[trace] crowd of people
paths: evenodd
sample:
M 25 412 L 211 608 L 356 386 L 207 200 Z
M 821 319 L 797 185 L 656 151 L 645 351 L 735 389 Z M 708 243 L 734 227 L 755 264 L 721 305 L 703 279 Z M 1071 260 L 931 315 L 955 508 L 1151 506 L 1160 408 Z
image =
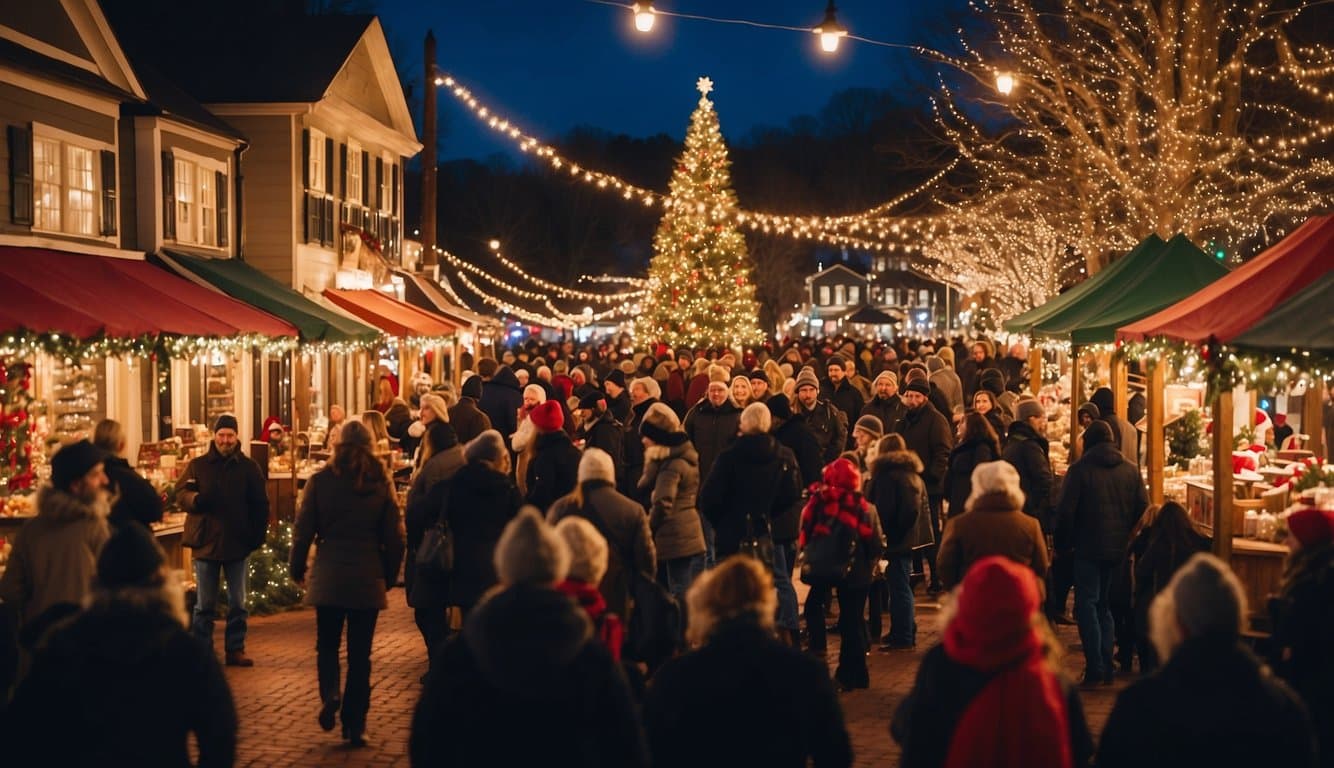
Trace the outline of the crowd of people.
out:
M 1290 515 L 1291 553 L 1264 660 L 1242 642 L 1250 612 L 1239 582 L 1177 504 L 1149 505 L 1132 432 L 1106 388 L 1085 409 L 1079 456 L 1058 485 L 1048 458 L 1047 411 L 1028 390 L 1026 350 L 1016 345 L 1000 357 L 986 338 L 868 343 L 842 339 L 735 350 L 651 350 L 531 343 L 471 364 L 459 389 L 418 376 L 403 397 L 392 375 L 379 379 L 375 408 L 353 419 L 330 412 L 330 462 L 307 482 L 296 518 L 289 573 L 315 608 L 317 723 L 356 747 L 373 727 L 370 660 L 377 618 L 401 578 L 429 661 L 409 740 L 413 765 L 850 765 L 853 756 L 838 693 L 871 686 L 867 656 L 917 648 L 916 600 L 942 600 L 942 642 L 924 653 L 914 686 L 886 723 L 908 766 L 1148 764 L 1334 764 L 1334 595 L 1334 515 L 1313 508 Z M 230 765 L 235 751 L 235 715 L 220 665 L 246 667 L 245 563 L 267 529 L 267 500 L 255 464 L 236 448 L 236 420 L 221 418 L 208 453 L 185 468 L 179 493 L 198 592 L 192 619 L 146 525 L 162 515 L 121 460 L 119 432 L 62 448 L 0 584 L 0 595 L 21 617 L 3 738 L 15 753 L 67 765 L 155 740 L 164 764 L 187 765 L 186 735 L 195 734 L 200 765 Z M 1077 692 L 1135 672 L 1141 676 L 1120 695 L 1098 744 L 1092 739 Z M 1081 680 L 1065 680 L 1054 625 L 1077 623 L 1085 664 Z M 126 688 L 140 711 L 172 709 L 172 721 L 148 734 L 124 725 Z M 386 455 L 395 449 L 411 459 L 406 506 L 400 512 Z M 226 578 L 229 602 L 221 660 L 212 651 L 219 585 Z M 58 740 L 71 718 L 95 721 L 99 740 Z M 841 640 L 832 671 L 825 650 L 833 629 Z M 339 665 L 346 626 L 346 677 Z M 810 588 L 799 605 L 796 579 Z

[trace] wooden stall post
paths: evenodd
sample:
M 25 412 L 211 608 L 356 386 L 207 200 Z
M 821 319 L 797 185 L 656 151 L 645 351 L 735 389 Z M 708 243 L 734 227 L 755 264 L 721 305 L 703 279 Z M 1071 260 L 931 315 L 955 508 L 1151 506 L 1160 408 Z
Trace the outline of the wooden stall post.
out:
M 451 365 L 451 378 L 456 392 L 461 394 L 461 343 L 459 335 L 457 333 L 453 338 Z
M 433 384 L 440 384 L 443 380 L 443 364 L 445 347 L 442 345 L 438 345 L 433 348 L 433 363 L 431 367 L 431 376 Z
M 398 350 L 399 354 L 399 396 L 406 400 L 412 389 L 411 377 L 415 374 L 414 355 L 407 345 L 406 340 L 402 339 L 399 344 Z
M 1147 413 L 1146 458 L 1150 501 L 1155 504 L 1162 504 L 1164 500 L 1164 473 L 1165 459 L 1164 396 L 1166 372 L 1165 367 L 1169 364 L 1164 360 L 1159 360 L 1149 366 L 1146 396 Z
M 1078 439 L 1080 432 L 1080 428 L 1077 410 L 1083 403 L 1083 376 L 1078 347 L 1071 345 L 1071 371 L 1070 380 L 1071 384 L 1070 401 L 1070 444 L 1069 461 L 1072 465 L 1080 456 L 1080 447 Z
M 1232 550 L 1233 520 L 1233 476 L 1231 459 L 1233 443 L 1233 391 L 1224 387 L 1214 403 L 1211 442 L 1213 457 L 1213 553 L 1225 562 L 1230 561 Z
M 1304 397 L 1302 415 L 1302 433 L 1309 436 L 1306 447 L 1313 452 L 1316 457 L 1331 461 L 1329 450 L 1331 446 L 1325 445 L 1323 418 L 1323 406 L 1322 402 L 1325 389 L 1325 382 L 1308 375 L 1308 384 L 1306 393 Z
M 292 408 L 293 418 L 291 428 L 293 435 L 301 431 L 307 430 L 311 422 L 310 406 L 311 402 L 310 391 L 310 381 L 312 364 L 308 354 L 300 350 L 295 350 L 290 353 L 292 357 L 292 369 L 293 383 L 291 390 L 293 401 Z
M 1034 397 L 1036 398 L 1042 386 L 1043 370 L 1043 357 L 1041 349 L 1034 345 L 1029 351 L 1029 386 Z
M 1113 392 L 1115 407 L 1118 417 L 1123 420 L 1127 420 L 1129 395 L 1128 366 L 1122 355 L 1112 353 L 1110 361 L 1110 386 Z

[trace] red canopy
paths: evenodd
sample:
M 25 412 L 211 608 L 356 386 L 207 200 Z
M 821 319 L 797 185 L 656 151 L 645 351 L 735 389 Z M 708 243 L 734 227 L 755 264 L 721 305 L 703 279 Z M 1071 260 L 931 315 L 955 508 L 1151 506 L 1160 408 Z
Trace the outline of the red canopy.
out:
M 144 261 L 72 253 L 40 248 L 0 246 L 0 283 L 6 286 L 4 302 L 0 302 L 0 331 L 27 330 L 40 333 L 55 332 L 85 339 L 102 334 L 113 339 L 162 334 L 221 338 L 253 333 L 271 337 L 295 337 L 296 329 L 288 323 L 228 297 L 172 275 Z
M 382 292 L 373 290 L 348 290 L 326 289 L 323 294 L 335 304 L 389 335 L 401 338 L 416 337 L 438 337 L 452 335 L 458 328 L 438 315 L 400 301 Z
M 1211 337 L 1226 343 L 1250 328 L 1277 306 L 1334 268 L 1334 214 L 1312 218 L 1275 245 L 1209 285 L 1166 309 L 1117 330 L 1117 340 L 1136 341 L 1161 336 L 1195 344 L 1206 343 Z

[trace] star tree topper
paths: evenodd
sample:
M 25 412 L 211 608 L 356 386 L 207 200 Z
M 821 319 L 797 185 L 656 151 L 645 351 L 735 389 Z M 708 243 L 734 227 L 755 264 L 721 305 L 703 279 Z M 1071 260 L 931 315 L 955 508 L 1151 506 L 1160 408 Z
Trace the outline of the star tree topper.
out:
M 713 81 L 708 77 L 700 77 L 697 81 L 697 88 L 701 93 L 702 95 L 706 96 L 713 90 Z

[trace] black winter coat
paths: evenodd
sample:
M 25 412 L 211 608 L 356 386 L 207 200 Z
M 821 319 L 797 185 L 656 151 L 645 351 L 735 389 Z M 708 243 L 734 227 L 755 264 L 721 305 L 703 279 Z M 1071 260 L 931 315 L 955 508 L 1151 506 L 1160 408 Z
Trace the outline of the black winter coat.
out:
M 1113 443 L 1101 443 L 1087 450 L 1081 458 L 1069 467 L 1064 483 L 1058 507 L 1057 549 L 1063 552 L 1073 548 L 1076 558 L 1104 563 L 1119 563 L 1125 558 L 1131 532 L 1147 506 L 1147 495 L 1137 467 L 1125 460 Z
M 544 514 L 556 500 L 573 490 L 576 484 L 580 452 L 575 448 L 568 435 L 562 431 L 538 434 L 533 443 L 534 453 L 527 466 L 526 479 L 527 495 L 524 501 L 535 506 Z
M 517 378 L 509 367 L 501 365 L 491 380 L 483 382 L 483 390 L 479 405 L 480 410 L 488 417 L 492 428 L 500 432 L 508 447 L 511 436 L 517 429 L 517 413 L 522 404 L 522 391 Z
M 804 421 L 820 445 L 823 464 L 827 464 L 838 458 L 845 448 L 851 425 L 847 424 L 842 416 L 842 412 L 827 400 L 822 398 L 817 400 L 813 407 L 807 411 L 798 400 L 792 404 L 795 417 Z
M 775 542 L 784 543 L 793 542 L 799 537 L 801 512 L 806 500 L 805 489 L 821 480 L 823 462 L 818 441 L 803 420 L 798 418 L 789 418 L 778 424 L 772 434 L 780 444 L 791 452 L 799 473 L 800 491 L 798 498 L 773 520 L 773 538 Z
M 701 488 L 707 480 L 719 456 L 738 438 L 740 410 L 729 396 L 721 406 L 715 407 L 706 397 L 689 410 L 684 420 L 684 429 L 699 456 L 699 465 Z
M 211 444 L 208 453 L 191 461 L 177 482 L 177 500 L 187 513 L 182 542 L 193 549 L 193 559 L 228 562 L 242 559 L 264 543 L 267 532 L 269 505 L 264 478 L 258 465 L 238 448 L 229 456 L 224 457 L 215 444 Z M 191 490 L 188 486 L 191 479 L 198 480 L 197 490 Z
M 948 419 L 927 403 L 915 410 L 905 409 L 903 416 L 892 429 L 903 437 L 908 449 L 916 453 L 923 466 L 922 478 L 930 496 L 944 496 L 944 482 L 948 470 L 951 450 L 953 446 L 953 436 Z
M 449 480 L 466 463 L 461 446 L 455 445 L 434 455 L 424 463 L 414 479 L 408 494 L 404 517 L 406 537 L 406 560 L 404 570 L 404 583 L 408 605 L 417 606 L 420 596 L 422 605 L 443 606 L 448 603 L 448 576 L 431 569 L 418 570 L 415 560 L 415 555 L 427 528 L 437 522 L 444 504 Z
M 516 487 L 509 477 L 480 462 L 472 462 L 457 471 L 451 480 L 436 486 L 446 497 L 444 516 L 453 539 L 454 567 L 449 579 L 449 603 L 469 610 L 485 591 L 497 582 L 493 559 L 495 547 L 506 525 L 517 513 L 523 502 Z M 414 594 L 414 605 L 421 608 L 423 604 Z
M 891 736 L 902 746 L 901 768 L 939 768 L 944 765 L 955 730 L 967 707 L 991 680 L 995 673 L 980 671 L 956 662 L 947 655 L 943 645 L 935 645 L 923 658 L 912 689 L 895 710 L 890 727 Z M 1067 730 L 1071 748 L 1072 766 L 1086 766 L 1093 753 L 1094 748 L 1078 692 L 1062 678 L 1067 708 Z M 1037 728 L 1050 727 L 1044 723 L 1033 723 L 1028 727 Z
M 927 492 L 920 476 L 922 465 L 915 453 L 908 451 L 896 451 L 872 457 L 870 468 L 870 481 L 867 487 L 866 498 L 875 508 L 886 542 L 886 552 L 892 555 L 906 554 L 921 543 L 916 538 L 916 521 L 928 502 Z
M 651 398 L 631 407 L 631 416 L 624 422 L 625 433 L 623 437 L 622 449 L 624 465 L 623 476 L 618 483 L 618 490 L 624 495 L 639 502 L 646 509 L 650 501 L 638 489 L 639 481 L 643 474 L 644 464 L 644 447 L 638 429 L 648 408 L 659 400 Z
M 745 536 L 748 517 L 756 535 L 772 537 L 771 520 L 787 510 L 801 496 L 798 484 L 799 473 L 791 454 L 769 434 L 742 435 L 718 457 L 715 469 L 701 487 L 698 506 L 701 513 L 714 527 L 716 555 L 719 561 L 738 551 L 741 540 Z
M 1274 631 L 1271 642 L 1274 655 L 1274 668 L 1304 700 L 1320 738 L 1321 767 L 1334 766 L 1334 658 L 1329 650 L 1334 647 L 1334 557 L 1334 547 L 1326 546 L 1301 550 L 1291 555 L 1280 596 L 1273 605 Z
M 528 768 L 532 766 L 567 766 L 571 768 L 639 768 L 648 764 L 642 733 L 626 680 L 607 650 L 594 637 L 588 617 L 571 599 L 554 590 L 531 586 L 512 586 L 490 597 L 469 615 L 462 633 L 450 638 L 429 678 L 413 717 L 409 748 L 412 766 L 493 766 L 497 768 Z
M 828 379 L 822 382 L 820 390 L 821 397 L 827 400 L 844 414 L 848 428 L 848 433 L 845 439 L 844 449 L 852 448 L 853 444 L 851 430 L 862 413 L 866 403 L 862 394 L 850 380 L 845 379 L 836 388 Z
M 624 459 L 623 446 L 625 438 L 624 427 L 608 412 L 583 427 L 584 448 L 597 448 L 603 450 L 611 457 L 618 485 L 623 482 L 624 468 Z
M 624 425 L 631 419 L 632 413 L 632 404 L 627 391 L 622 391 L 617 397 L 607 397 L 607 406 L 614 419 Z
M 880 419 L 883 427 L 888 433 L 896 425 L 906 409 L 900 397 L 897 394 L 889 398 L 872 397 L 863 408 L 860 415 L 873 415 Z
M 1000 459 L 992 442 L 987 439 L 975 439 L 957 445 L 951 450 L 945 484 L 946 497 L 949 504 L 948 515 L 953 517 L 964 513 L 966 502 L 972 490 L 971 479 L 973 471 L 979 464 L 996 461 Z
M 1052 509 L 1052 496 L 1054 481 L 1049 454 L 1049 443 L 1046 437 L 1039 435 L 1031 425 L 1021 421 L 1015 421 L 1010 425 L 1009 432 L 1002 450 L 1002 458 L 1014 466 L 1019 476 L 1021 488 L 1026 496 L 1023 511 L 1039 520 L 1044 533 L 1051 533 L 1054 528 Z
M 162 498 L 149 482 L 137 473 L 123 457 L 113 456 L 105 460 L 104 469 L 108 479 L 108 490 L 115 498 L 108 520 L 111 525 L 116 526 L 132 521 L 148 526 L 153 523 L 161 521 L 164 511 Z
M 811 759 L 815 768 L 838 768 L 852 765 L 852 749 L 839 703 L 823 663 L 810 658 L 782 644 L 751 621 L 733 619 L 716 627 L 706 646 L 667 662 L 656 674 L 644 702 L 644 720 L 654 768 L 701 768 L 731 766 L 764 766 L 768 768 L 804 768 Z
M 1316 765 L 1315 743 L 1308 714 L 1292 690 L 1258 661 L 1251 653 L 1231 639 L 1204 638 L 1185 641 L 1156 673 L 1138 681 L 1120 693 L 1102 732 L 1096 764 L 1100 768 L 1177 768 L 1185 765 L 1250 767 L 1259 765 L 1309 768 Z
M 449 409 L 449 421 L 456 433 L 460 444 L 465 444 L 492 427 L 489 417 L 479 409 L 477 401 L 470 397 L 461 397 L 458 403 Z
M 215 656 L 163 609 L 129 600 L 112 601 L 102 596 L 91 608 L 51 633 L 36 654 L 31 671 L 18 688 L 0 732 L 6 765 L 66 767 L 101 765 L 191 767 L 189 737 L 193 733 L 198 745 L 199 767 L 210 768 L 234 765 L 237 719 L 230 690 Z
M 647 516 L 639 504 L 617 492 L 610 484 L 602 480 L 589 480 L 582 484 L 584 503 L 582 509 L 577 505 L 573 494 L 565 496 L 553 505 L 546 519 L 553 525 L 568 516 L 579 516 L 590 520 L 608 541 L 608 568 L 598 588 L 607 603 L 607 609 L 628 621 L 631 592 L 630 573 L 639 572 L 649 581 L 656 579 L 656 552 Z

